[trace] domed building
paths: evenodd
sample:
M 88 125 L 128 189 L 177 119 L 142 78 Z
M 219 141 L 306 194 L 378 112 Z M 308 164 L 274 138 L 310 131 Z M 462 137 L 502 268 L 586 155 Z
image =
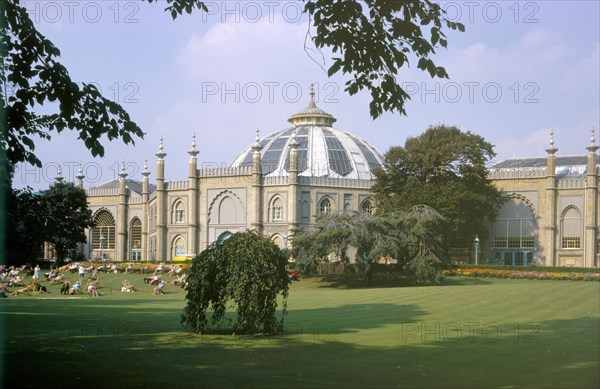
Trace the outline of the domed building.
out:
M 162 138 L 157 153 L 157 178 L 151 184 L 146 162 L 141 182 L 129 179 L 123 168 L 119 179 L 85 191 L 97 225 L 88 231 L 88 243 L 83 246 L 83 254 L 91 259 L 167 261 L 197 254 L 214 242 L 222 241 L 237 231 L 257 230 L 268 236 L 281 247 L 286 247 L 291 229 L 313 224 L 318 214 L 349 211 L 373 212 L 375 203 L 371 188 L 374 182 L 373 170 L 383 165 L 383 157 L 375 148 L 350 133 L 333 127 L 336 118 L 315 106 L 312 91 L 309 106 L 288 118 L 291 126 L 261 139 L 257 130 L 255 142 L 242 151 L 227 168 L 198 169 L 195 138 L 189 151 L 188 180 L 167 182 L 164 172 L 166 158 Z M 461 251 L 460 260 L 493 264 L 599 267 L 600 263 L 600 191 L 598 187 L 600 172 L 594 129 L 585 155 L 558 157 L 552 134 L 546 157 L 509 159 L 492 166 L 488 177 L 507 199 L 486 236 L 464 237 L 457 244 Z M 77 178 L 79 186 L 83 188 L 83 175 L 81 171 Z M 47 244 L 46 258 L 53 257 Z
M 374 180 L 373 170 L 383 165 L 383 156 L 365 141 L 347 132 L 333 127 L 336 118 L 315 106 L 313 91 L 308 107 L 288 118 L 291 126 L 261 139 L 257 130 L 255 142 L 238 155 L 229 167 L 199 170 L 197 166 L 197 151 L 194 138 L 189 152 L 188 179 L 184 181 L 167 181 L 163 169 L 167 160 L 162 139 L 157 154 L 157 176 L 155 182 L 151 184 L 146 162 L 142 182 L 130 180 L 123 168 L 118 180 L 85 190 L 97 225 L 88 232 L 88 244 L 83 247 L 85 257 L 95 259 L 169 261 L 177 257 L 195 255 L 214 242 L 223 240 L 235 232 L 252 229 L 271 237 L 281 247 L 286 247 L 291 229 L 313 223 L 318 214 L 342 211 L 355 211 L 372 212 L 374 207 L 373 195 L 370 189 Z M 83 187 L 83 174 L 77 177 L 79 186 Z

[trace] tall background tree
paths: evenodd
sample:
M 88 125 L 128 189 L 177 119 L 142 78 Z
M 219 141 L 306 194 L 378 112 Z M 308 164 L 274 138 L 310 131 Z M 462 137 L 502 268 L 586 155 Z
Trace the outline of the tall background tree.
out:
M 453 126 L 440 125 L 431 127 L 420 136 L 408 138 L 403 146 L 391 147 L 385 155 L 384 169 L 379 170 L 375 173 L 376 179 L 373 189 L 376 195 L 380 212 L 407 210 L 416 205 L 423 204 L 430 206 L 440 213 L 447 221 L 442 233 L 442 250 L 445 257 L 453 255 L 452 247 L 469 246 L 476 234 L 484 235 L 490 222 L 494 220 L 498 210 L 504 200 L 499 191 L 492 185 L 487 176 L 486 163 L 495 156 L 492 145 L 479 136 L 468 131 L 464 132 Z
M 76 187 L 73 183 L 57 182 L 47 190 L 43 192 L 44 210 L 44 219 L 45 225 L 43 228 L 45 241 L 53 244 L 56 252 L 57 260 L 59 264 L 64 260 L 69 252 L 76 249 L 78 244 L 86 242 L 85 229 L 93 226 L 93 222 L 92 213 L 88 206 L 87 197 L 84 190 Z

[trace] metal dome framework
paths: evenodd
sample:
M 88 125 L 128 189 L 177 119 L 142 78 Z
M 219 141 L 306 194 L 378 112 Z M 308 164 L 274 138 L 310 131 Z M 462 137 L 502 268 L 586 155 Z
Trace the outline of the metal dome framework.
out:
M 288 120 L 292 124 L 292 128 L 288 128 L 270 135 L 248 147 L 235 159 L 231 166 L 248 166 L 252 164 L 253 158 L 253 151 L 258 147 L 261 153 L 261 165 L 262 173 L 268 176 L 287 176 L 289 172 L 290 145 L 294 139 L 298 146 L 297 150 L 298 172 L 300 176 L 360 179 L 374 179 L 373 170 L 383 166 L 383 156 L 373 147 L 363 140 L 347 132 L 331 127 L 337 119 L 330 114 L 318 108 L 314 101 L 314 91 L 311 85 L 310 100 L 308 107 L 292 115 Z

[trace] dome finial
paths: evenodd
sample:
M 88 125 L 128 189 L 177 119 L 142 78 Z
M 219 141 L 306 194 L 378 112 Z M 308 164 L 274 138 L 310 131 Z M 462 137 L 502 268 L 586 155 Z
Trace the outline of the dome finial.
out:
M 56 174 L 55 181 L 58 182 L 62 182 L 64 179 L 62 175 L 62 170 L 60 165 L 58 165 L 57 172 L 57 176 Z
M 150 171 L 149 173 L 148 168 L 147 158 L 145 158 L 144 166 L 144 170 L 142 171 L 142 175 L 146 178 L 150 175 Z
M 314 101 L 315 92 L 314 89 L 314 83 L 311 83 L 310 86 L 310 97 L 309 108 L 316 108 L 316 105 Z
M 122 161 L 121 170 L 119 176 L 124 179 L 126 178 L 128 174 L 127 173 L 125 167 L 125 160 Z
M 188 153 L 192 157 L 196 157 L 199 153 L 199 152 L 196 148 L 196 137 L 195 133 L 193 133 L 192 140 L 192 147 Z
M 256 131 L 255 141 L 252 147 L 253 150 L 257 151 L 261 149 L 262 148 L 260 144 L 260 128 L 258 127 L 257 126 Z
M 558 150 L 554 145 L 554 132 L 551 128 L 550 134 L 549 147 L 545 150 L 549 153 L 547 154 L 555 154 Z
M 79 166 L 78 173 L 76 177 L 77 179 L 81 181 L 82 180 L 85 178 L 83 171 L 82 163 L 80 161 Z
M 164 151 L 163 141 L 163 137 L 161 134 L 159 146 L 159 152 L 155 154 L 157 156 L 159 160 L 161 160 L 167 155 Z

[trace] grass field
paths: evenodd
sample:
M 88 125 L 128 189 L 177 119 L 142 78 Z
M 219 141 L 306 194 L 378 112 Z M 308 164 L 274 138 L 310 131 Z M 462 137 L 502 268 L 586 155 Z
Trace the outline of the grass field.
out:
M 600 283 L 592 282 L 450 278 L 438 287 L 393 287 L 365 288 L 347 287 L 320 277 L 302 279 L 291 286 L 285 335 L 277 337 L 245 337 L 228 334 L 199 335 L 190 333 L 179 325 L 186 292 L 176 287 L 168 287 L 168 295 L 152 296 L 139 275 L 127 276 L 142 291 L 130 294 L 118 291 L 125 275 L 104 275 L 100 298 L 60 297 L 58 286 L 51 286 L 49 294 L 30 297 L 10 297 L 0 301 L 2 316 L 2 346 L 4 358 L 4 387 L 74 387 L 97 388 L 126 387 L 385 387 L 459 388 L 598 388 L 600 384 Z

